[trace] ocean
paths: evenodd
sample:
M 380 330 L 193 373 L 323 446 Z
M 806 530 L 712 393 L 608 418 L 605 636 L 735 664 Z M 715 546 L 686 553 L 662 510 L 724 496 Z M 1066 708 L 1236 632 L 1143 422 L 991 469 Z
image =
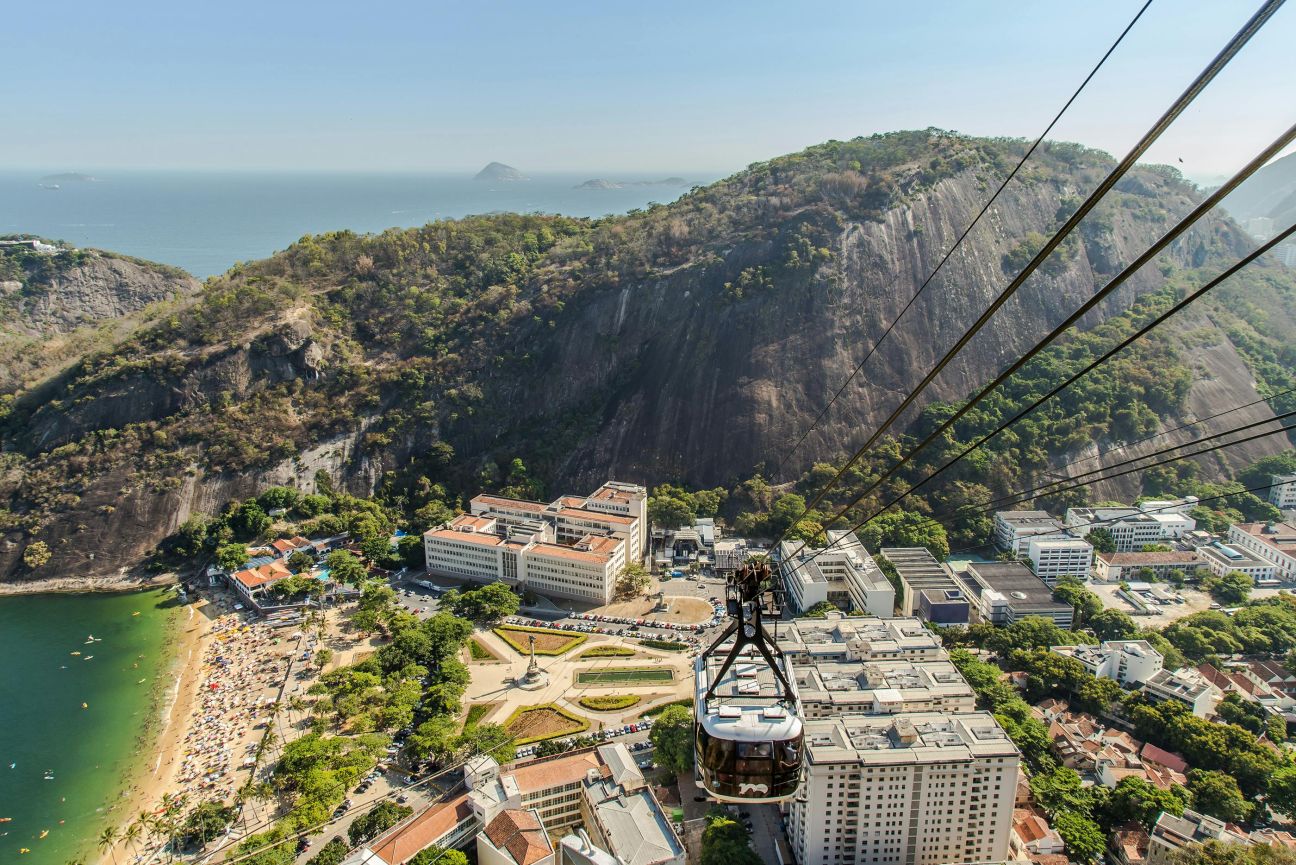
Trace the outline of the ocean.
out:
M 94 839 L 109 822 L 109 813 L 149 749 L 143 744 L 160 723 L 162 705 L 174 687 L 172 643 L 178 617 L 186 612 L 167 600 L 175 595 L 167 589 L 135 593 L 111 594 L 0 596 L 0 655 L 5 669 L 0 676 L 0 819 L 0 862 L 27 865 L 62 865 L 76 858 L 92 861 L 98 857 Z
M 43 188 L 39 171 L 0 171 L 0 234 L 27 233 L 67 241 L 77 246 L 96 247 L 178 266 L 201 278 L 222 273 L 237 262 L 265 257 L 307 234 L 346 229 L 362 232 L 423 225 L 432 220 L 501 211 L 558 213 L 574 216 L 596 217 L 674 200 L 689 187 L 674 185 L 627 185 L 613 189 L 576 189 L 589 175 L 551 174 L 515 182 L 474 181 L 471 176 L 439 174 L 255 173 L 108 171 L 93 173 L 94 181 L 57 181 L 58 189 Z M 620 182 L 654 181 L 671 175 L 612 174 L 610 178 Z M 716 177 L 679 173 L 689 185 L 708 183 Z

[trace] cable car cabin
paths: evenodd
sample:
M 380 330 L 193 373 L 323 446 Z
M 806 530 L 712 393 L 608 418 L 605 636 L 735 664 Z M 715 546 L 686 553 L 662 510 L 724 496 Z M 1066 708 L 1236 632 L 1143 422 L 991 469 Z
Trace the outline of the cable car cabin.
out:
M 787 695 L 766 660 L 751 646 L 746 646 L 724 672 L 707 700 L 707 693 L 726 660 L 726 645 L 717 652 L 703 652 L 695 663 L 695 760 L 699 786 L 720 802 L 761 803 L 785 801 L 796 795 L 802 766 L 803 726 L 796 690 Z M 775 663 L 783 664 L 784 681 L 793 682 L 780 655 Z

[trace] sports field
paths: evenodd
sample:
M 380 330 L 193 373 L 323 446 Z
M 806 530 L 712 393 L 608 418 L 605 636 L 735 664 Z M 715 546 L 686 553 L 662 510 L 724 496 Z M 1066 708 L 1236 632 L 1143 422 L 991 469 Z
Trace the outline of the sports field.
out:
M 655 684 L 668 683 L 674 681 L 674 671 L 668 667 L 655 667 L 651 668 L 619 668 L 579 671 L 576 676 L 576 683 L 582 685 L 645 684 Z

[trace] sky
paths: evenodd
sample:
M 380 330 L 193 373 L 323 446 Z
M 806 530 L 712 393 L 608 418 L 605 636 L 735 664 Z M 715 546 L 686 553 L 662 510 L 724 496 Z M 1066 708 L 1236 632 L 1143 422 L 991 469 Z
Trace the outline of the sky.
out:
M 1142 4 L 1139 0 L 1087 0 L 1080 2 L 981 0 L 799 2 L 663 0 L 651 2 L 342 2 L 119 0 L 111 3 L 46 1 L 6 12 L 0 34 L 0 169 L 84 170 L 114 168 L 231 170 L 474 171 L 494 159 L 530 172 L 726 172 L 829 139 L 932 126 L 974 134 L 1036 137 Z M 1123 154 L 1259 5 L 1259 0 L 1153 0 L 1151 7 L 1053 135 Z M 1231 172 L 1290 123 L 1296 82 L 1296 8 L 1284 7 L 1149 156 L 1200 180 Z

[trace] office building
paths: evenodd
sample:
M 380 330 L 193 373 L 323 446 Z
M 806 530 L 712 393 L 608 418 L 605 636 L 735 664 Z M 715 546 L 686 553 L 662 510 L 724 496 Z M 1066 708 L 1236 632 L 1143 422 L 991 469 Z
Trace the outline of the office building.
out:
M 1213 840 L 1229 844 L 1251 845 L 1252 841 L 1248 836 L 1230 829 L 1225 822 L 1212 816 L 1202 814 L 1186 808 L 1182 815 L 1177 817 L 1169 812 L 1161 812 L 1150 834 L 1146 865 L 1171 865 L 1177 852 L 1192 844 L 1198 844 Z
M 807 762 L 802 796 L 788 806 L 787 831 L 797 862 L 806 865 L 934 865 L 953 862 L 993 862 L 1007 859 L 1020 757 L 1017 749 L 988 712 L 960 714 L 924 713 L 808 720 L 805 731 Z
M 780 572 L 788 601 L 794 610 L 803 612 L 825 601 L 843 610 L 862 612 L 881 617 L 894 615 L 895 590 L 853 532 L 828 530 L 828 544 L 823 548 L 814 548 L 797 541 L 783 541 L 777 549 Z
M 1236 545 L 1217 542 L 1198 547 L 1196 551 L 1202 562 L 1213 576 L 1221 576 L 1236 570 L 1250 577 L 1256 585 L 1276 582 L 1274 564 L 1251 554 Z
M 1140 685 L 1163 669 L 1163 656 L 1143 640 L 1105 641 L 1101 645 L 1055 646 L 1050 649 L 1054 653 L 1073 658 L 1083 664 L 1094 676 L 1113 679 L 1123 686 Z
M 948 656 L 939 638 L 915 618 L 888 618 L 850 617 L 838 612 L 832 612 L 824 619 L 800 618 L 788 623 L 779 623 L 773 630 L 779 648 L 793 665 L 829 662 L 919 661 L 947 660 Z
M 1145 581 L 1149 575 L 1143 571 L 1150 571 L 1153 578 L 1160 580 L 1167 579 L 1171 571 L 1179 570 L 1187 577 L 1193 577 L 1205 561 L 1199 551 L 1176 551 L 1095 553 L 1093 575 L 1096 580 L 1115 583 L 1138 580 Z
M 1025 511 L 997 511 L 994 516 L 994 542 L 999 549 L 1012 552 L 1019 557 L 1025 554 L 1026 544 L 1030 538 L 1044 536 L 1062 538 L 1067 536 L 1062 523 L 1052 517 L 1046 511 L 1029 510 Z
M 1054 600 L 1052 590 L 1026 566 L 1017 562 L 970 562 L 967 567 L 965 583 L 975 595 L 977 615 L 981 621 L 1000 626 L 1006 626 L 1026 617 L 1037 616 L 1046 618 L 1063 628 L 1071 628 L 1074 612 L 1070 605 Z
M 1093 560 L 1094 551 L 1090 542 L 1077 538 L 1062 538 L 1032 537 L 1027 541 L 1026 556 L 1035 575 L 1052 587 L 1061 579 L 1088 580 Z
M 902 548 L 882 548 L 880 554 L 897 570 L 900 586 L 900 595 L 897 605 L 899 614 L 903 616 L 917 616 L 921 619 L 943 625 L 968 625 L 971 610 L 968 591 L 947 566 L 937 561 L 926 547 Z
M 1229 530 L 1229 542 L 1240 549 L 1274 565 L 1274 578 L 1284 582 L 1296 579 L 1296 525 L 1285 523 L 1246 523 L 1232 525 Z
M 913 662 L 902 661 L 844 662 L 825 661 L 792 667 L 805 719 L 815 719 L 862 715 L 932 712 L 962 713 L 975 710 L 975 694 L 952 663 L 946 660 Z
M 1102 528 L 1110 532 L 1115 542 L 1117 552 L 1141 551 L 1144 546 L 1176 539 L 1196 528 L 1195 520 L 1173 509 L 1152 512 L 1135 507 L 1101 507 L 1097 508 L 1069 508 L 1065 517 L 1065 526 L 1077 535 L 1086 535 L 1094 528 Z
M 1195 669 L 1185 668 L 1175 671 L 1162 669 L 1145 680 L 1141 689 L 1147 698 L 1156 702 L 1175 701 L 1182 703 L 1196 716 L 1206 718 L 1214 713 L 1215 706 L 1223 697 L 1223 693 Z
M 423 534 L 428 573 L 521 586 L 543 595 L 578 599 L 593 604 L 607 604 L 613 597 L 616 580 L 627 564 L 642 560 L 647 491 L 643 487 L 609 481 L 588 497 L 563 496 L 549 505 L 480 494 L 470 503 L 470 512 Z

